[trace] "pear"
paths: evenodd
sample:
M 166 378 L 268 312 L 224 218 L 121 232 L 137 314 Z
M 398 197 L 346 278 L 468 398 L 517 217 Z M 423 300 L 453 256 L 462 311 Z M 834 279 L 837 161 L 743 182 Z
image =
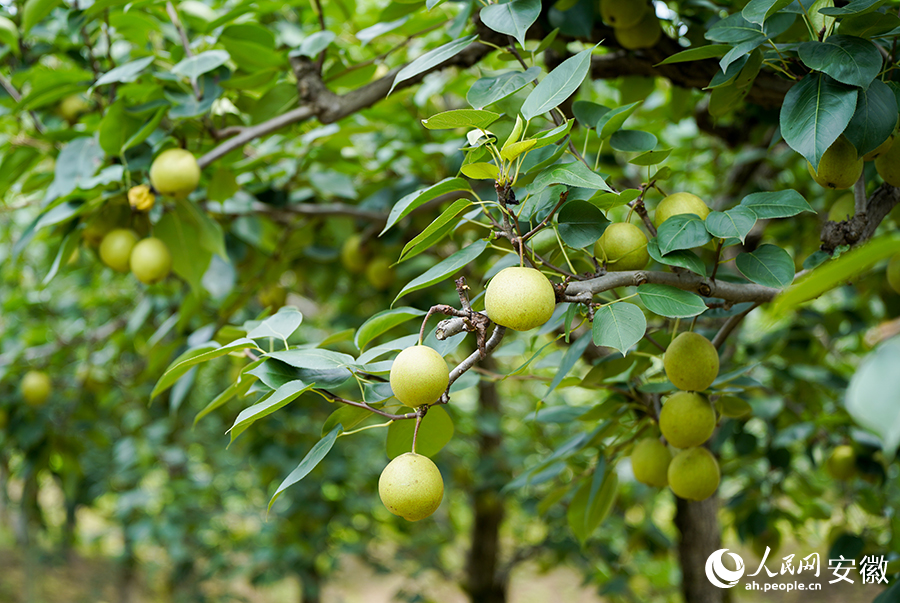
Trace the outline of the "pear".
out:
M 663 435 L 672 446 L 683 449 L 701 445 L 711 437 L 716 425 L 716 417 L 715 410 L 707 399 L 699 394 L 688 392 L 677 392 L 668 398 L 662 408 L 659 418 L 659 427 Z
M 614 27 L 614 34 L 617 41 L 622 47 L 628 50 L 634 50 L 653 47 L 660 39 L 662 35 L 662 30 L 658 19 L 653 10 L 648 10 L 643 16 L 639 22 L 630 27 Z
M 517 331 L 527 331 L 542 325 L 548 321 L 555 310 L 556 298 L 552 284 L 541 272 L 533 268 L 517 267 L 509 267 L 501 271 L 490 280 L 485 295 L 485 307 L 488 317 L 495 323 Z
M 379 479 L 378 489 L 381 500 L 389 511 L 410 521 L 418 521 L 427 517 L 434 513 L 442 501 L 444 488 L 441 473 L 435 464 L 427 457 L 411 452 L 400 455 L 392 460 L 383 471 Z
M 856 148 L 842 135 L 825 151 L 820 160 L 819 165 L 815 168 L 807 161 L 809 173 L 818 184 L 826 188 L 839 189 L 851 188 L 859 178 L 862 172 L 864 160 L 858 156 Z
M 701 501 L 713 495 L 717 489 L 720 481 L 720 471 L 717 461 L 710 451 L 705 448 L 696 447 L 684 450 L 677 454 L 669 465 L 668 474 L 669 486 L 676 495 L 686 500 Z
M 641 270 L 645 268 L 650 258 L 647 248 L 648 240 L 643 231 L 638 227 L 630 223 L 624 222 L 609 225 L 595 244 L 595 255 L 598 259 L 605 260 L 609 271 Z
M 668 447 L 658 439 L 652 437 L 640 440 L 635 446 L 630 457 L 633 472 L 636 480 L 644 484 L 660 488 L 668 485 L 668 479 L 667 474 L 669 465 L 672 459 L 672 455 Z

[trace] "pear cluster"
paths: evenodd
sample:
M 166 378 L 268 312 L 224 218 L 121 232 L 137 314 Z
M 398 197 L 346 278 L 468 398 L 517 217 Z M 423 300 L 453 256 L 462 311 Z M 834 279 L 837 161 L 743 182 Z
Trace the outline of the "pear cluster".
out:
M 616 40 L 624 49 L 633 50 L 653 47 L 659 41 L 662 35 L 662 30 L 652 2 L 648 0 L 600 0 L 600 10 L 602 19 L 609 25 L 613 27 Z
M 704 500 L 713 494 L 719 486 L 720 474 L 718 463 L 710 451 L 702 446 L 711 438 L 717 423 L 716 411 L 707 398 L 700 393 L 710 387 L 718 374 L 719 366 L 718 352 L 709 340 L 699 334 L 687 332 L 679 335 L 671 343 L 664 354 L 664 366 L 667 377 L 680 390 L 667 398 L 659 415 L 659 428 L 669 445 L 680 450 L 673 456 L 662 442 L 655 438 L 640 441 L 633 450 L 631 460 L 635 478 L 642 483 L 656 487 L 669 486 L 676 495 L 687 500 Z
M 112 230 L 105 235 L 100 243 L 99 250 L 100 257 L 104 264 L 118 272 L 126 272 L 131 271 L 137 279 L 146 284 L 156 283 L 164 279 L 170 272 L 172 265 L 172 258 L 169 250 L 165 243 L 159 239 L 151 237 L 140 240 L 134 231 L 120 228 Z

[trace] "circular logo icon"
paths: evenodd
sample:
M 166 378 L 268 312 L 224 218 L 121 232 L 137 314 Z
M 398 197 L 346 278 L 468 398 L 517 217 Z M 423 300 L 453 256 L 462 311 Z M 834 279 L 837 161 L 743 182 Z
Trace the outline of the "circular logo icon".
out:
M 736 571 L 727 570 L 722 561 L 723 556 L 729 549 L 719 549 L 710 555 L 707 560 L 705 568 L 706 574 L 710 582 L 715 586 L 719 588 L 730 588 L 736 585 L 743 575 L 745 570 L 744 563 L 741 557 L 734 553 L 728 553 L 734 561 L 737 567 Z

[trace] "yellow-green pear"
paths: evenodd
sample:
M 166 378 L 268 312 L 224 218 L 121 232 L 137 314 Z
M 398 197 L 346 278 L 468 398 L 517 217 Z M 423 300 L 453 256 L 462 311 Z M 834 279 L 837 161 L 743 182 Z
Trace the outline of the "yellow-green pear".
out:
M 630 50 L 634 50 L 653 47 L 658 43 L 662 36 L 662 29 L 658 19 L 653 10 L 647 10 L 639 21 L 634 25 L 630 27 L 614 27 L 614 35 L 617 42 L 624 48 Z
M 774 524 L 766 527 L 763 532 L 752 539 L 751 546 L 754 553 L 758 558 L 762 559 L 766 552 L 767 547 L 770 549 L 769 554 L 774 557 L 780 549 L 782 539 L 782 535 L 779 529 Z
M 443 481 L 439 469 L 428 457 L 409 452 L 396 457 L 389 463 L 380 476 L 378 487 L 381 500 L 389 511 L 410 521 L 418 521 L 427 517 L 434 513 L 440 505 L 443 495 Z
M 638 24 L 645 14 L 652 9 L 651 5 L 647 2 L 643 0 L 601 0 L 600 5 L 601 16 L 604 22 L 612 27 L 621 28 L 625 28 L 632 27 Z
M 360 235 L 356 234 L 347 238 L 344 242 L 341 248 L 340 255 L 341 262 L 345 269 L 354 274 L 360 274 L 365 271 L 367 264 L 367 259 L 365 255 L 362 251 L 362 240 Z
M 863 158 L 864 162 L 873 161 L 888 151 L 891 147 L 895 138 L 895 134 L 893 133 L 889 137 L 874 150 L 864 155 Z
M 405 349 L 398 354 L 393 363 L 390 372 L 390 384 L 395 397 L 405 405 L 413 408 L 436 402 L 445 391 L 449 383 L 449 369 L 445 360 L 437 351 L 430 347 L 422 345 L 415 345 Z
M 892 257 L 889 261 L 886 272 L 886 278 L 889 285 L 896 293 L 900 294 L 900 252 Z
M 856 455 L 854 449 L 849 445 L 838 445 L 831 453 L 826 462 L 826 470 L 833 478 L 844 481 L 849 479 L 856 475 Z
M 133 231 L 128 229 L 114 229 L 106 234 L 103 238 L 99 248 L 99 255 L 104 264 L 116 271 L 121 272 L 127 272 L 129 269 L 129 262 L 131 253 L 138 240 L 137 234 Z
M 634 224 L 625 222 L 610 224 L 595 244 L 594 251 L 598 259 L 606 262 L 607 270 L 614 271 L 641 270 L 645 268 L 650 258 L 647 248 L 648 240 L 643 231 Z
M 541 272 L 533 268 L 517 267 L 510 267 L 502 270 L 490 280 L 485 295 L 485 306 L 488 317 L 495 323 L 517 331 L 526 331 L 542 325 L 550 319 L 555 309 L 556 299 L 552 284 Z
M 669 466 L 668 473 L 669 486 L 676 495 L 683 499 L 697 501 L 705 500 L 714 494 L 718 487 L 720 480 L 720 472 L 718 463 L 710 451 L 705 448 L 699 447 L 684 450 L 676 454 Z
M 644 484 L 660 488 L 668 485 L 668 467 L 672 459 L 671 451 L 657 438 L 650 437 L 642 440 L 636 444 L 631 454 L 631 465 L 636 480 Z
M 861 175 L 864 163 L 863 158 L 857 156 L 857 150 L 842 134 L 823 154 L 817 167 L 813 167 L 811 163 L 807 162 L 809 173 L 820 186 L 833 189 L 844 189 L 852 187 Z
M 24 376 L 20 384 L 20 388 L 22 396 L 27 403 L 32 406 L 40 406 L 48 399 L 52 391 L 52 384 L 50 378 L 45 372 L 32 370 L 27 372 Z
M 377 257 L 367 264 L 365 271 L 365 276 L 369 283 L 376 289 L 380 291 L 384 291 L 390 288 L 394 281 L 395 275 L 390 260 L 384 257 Z
M 150 178 L 153 188 L 159 193 L 176 197 L 185 197 L 198 187 L 200 179 L 200 168 L 193 154 L 184 149 L 172 148 L 164 151 L 155 158 L 150 169 Z
M 852 193 L 846 193 L 839 198 L 830 208 L 827 217 L 829 221 L 839 222 L 847 219 L 855 214 L 855 201 Z
M 138 280 L 146 284 L 152 284 L 167 278 L 172 266 L 172 256 L 166 244 L 159 239 L 150 237 L 139 241 L 132 249 L 129 264 L 132 272 Z
M 691 332 L 682 332 L 668 346 L 664 355 L 664 366 L 667 377 L 678 389 L 686 391 L 702 391 L 711 386 L 718 374 L 719 368 L 719 361 L 718 352 L 709 340 L 697 333 Z
M 896 137 L 895 141 L 888 151 L 876 158 L 874 162 L 877 171 L 884 181 L 892 186 L 900 187 L 900 143 Z
M 659 427 L 662 434 L 672 446 L 683 449 L 701 445 L 711 437 L 717 422 L 714 408 L 706 398 L 699 394 L 688 392 L 677 392 L 669 397 L 663 405 L 659 417 Z
M 685 192 L 678 192 L 665 197 L 659 204 L 656 209 L 654 215 L 654 223 L 657 228 L 669 218 L 675 215 L 692 213 L 705 220 L 710 212 L 709 208 L 705 202 L 699 197 L 693 194 Z

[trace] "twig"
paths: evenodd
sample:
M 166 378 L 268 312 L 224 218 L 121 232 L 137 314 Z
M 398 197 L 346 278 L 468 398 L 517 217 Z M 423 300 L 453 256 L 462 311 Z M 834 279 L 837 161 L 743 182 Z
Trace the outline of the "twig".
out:
M 720 239 L 717 245 L 715 255 L 713 270 L 710 276 L 711 281 L 715 279 L 720 262 L 721 251 L 724 244 L 724 239 Z
M 320 31 L 327 31 L 321 0 L 313 0 L 318 17 Z M 319 73 L 321 73 L 324 64 L 327 48 L 325 48 L 320 52 L 317 63 Z
M 21 95 L 7 78 L 0 74 L 0 84 L 10 97 L 17 103 L 21 102 Z M 31 117 L 36 131 L 42 134 L 44 133 L 44 128 L 37 115 L 34 111 L 28 111 Z
M 382 416 L 391 420 L 405 420 L 417 418 L 419 415 L 418 411 L 404 414 L 392 414 L 373 407 L 363 402 L 359 402 L 343 398 L 327 390 L 319 388 L 314 388 L 315 392 L 332 401 L 356 407 L 365 409 L 375 414 Z
M 737 303 L 742 302 L 769 302 L 782 291 L 775 288 L 749 283 L 732 283 L 724 281 L 716 281 L 688 272 L 677 273 L 650 271 L 623 271 L 621 272 L 611 272 L 599 277 L 583 281 L 569 283 L 565 293 L 565 301 L 580 302 L 590 301 L 593 295 L 623 286 L 639 286 L 645 284 L 663 284 L 699 294 L 704 297 L 713 297 Z
M 565 202 L 567 200 L 569 192 L 568 189 L 560 193 L 558 202 L 556 205 L 540 223 L 524 235 L 520 236 L 520 240 L 525 243 L 547 225 L 552 219 L 555 214 Z
M 731 333 L 750 312 L 762 304 L 758 302 L 739 314 L 730 317 L 723 325 L 713 338 L 712 343 L 716 349 L 720 348 Z
M 859 179 L 854 184 L 853 190 L 854 196 L 854 214 L 862 214 L 866 213 L 866 209 L 867 201 L 865 189 L 866 188 L 865 175 L 865 171 L 863 170 L 860 175 Z
M 506 331 L 506 327 L 496 325 L 490 337 L 485 344 L 484 349 L 484 355 L 480 349 L 473 352 L 465 359 L 456 366 L 450 373 L 449 383 L 447 389 L 440 399 L 432 404 L 445 404 L 449 402 L 449 391 L 455 381 L 498 346 Z
M 255 126 L 243 129 L 240 134 L 222 143 L 198 159 L 198 165 L 203 168 L 232 151 L 255 139 L 268 135 L 288 125 L 308 119 L 314 116 L 314 111 L 310 106 L 304 105 Z
M 190 43 L 186 31 L 181 23 L 176 10 L 170 0 L 166 1 L 166 11 L 179 35 L 186 56 L 190 58 L 194 56 L 190 47 Z M 191 76 L 190 80 L 195 96 L 199 101 L 202 97 L 197 79 Z

